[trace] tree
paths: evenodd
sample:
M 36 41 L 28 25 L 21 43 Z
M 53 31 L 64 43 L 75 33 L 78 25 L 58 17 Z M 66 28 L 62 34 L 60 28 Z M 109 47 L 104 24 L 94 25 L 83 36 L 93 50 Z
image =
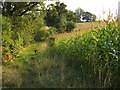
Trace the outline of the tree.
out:
M 93 14 L 92 17 L 92 21 L 95 22 L 96 20 L 96 15 Z
M 89 12 L 85 12 L 82 19 L 85 20 L 87 21 L 85 22 L 90 22 L 92 19 L 92 14 Z
M 81 22 L 82 18 L 82 17 L 85 12 L 83 9 L 79 8 L 77 10 L 76 8 L 75 15 L 77 17 L 77 21 L 80 22 Z
M 83 9 L 80 8 L 76 9 L 75 14 L 75 15 L 77 18 L 77 22 L 81 22 L 82 20 L 86 20 L 86 22 L 95 21 L 96 21 L 96 15 L 93 14 L 89 12 L 85 12 Z
M 14 2 L 5 2 L 2 8 L 3 12 L 2 13 L 3 16 L 10 18 L 11 23 L 12 25 L 11 27 L 12 35 L 11 39 L 15 41 L 16 40 L 18 40 L 20 34 L 21 38 L 23 38 L 24 45 L 32 41 L 33 41 L 33 39 L 34 35 L 38 32 L 40 28 L 44 26 L 44 19 L 43 19 L 45 15 L 44 11 L 45 13 L 44 7 L 45 9 L 45 7 L 43 2 L 18 2 L 20 3 Z
M 66 32 L 70 32 L 73 31 L 74 28 L 76 28 L 76 24 L 74 22 L 70 21 L 68 21 L 66 25 Z
M 47 10 L 46 8 L 47 14 L 44 19 L 45 19 L 46 25 L 49 26 L 55 27 L 58 31 L 59 33 L 63 33 L 65 30 L 66 25 L 67 21 L 72 21 L 76 22 L 76 18 L 73 12 L 71 11 L 69 11 L 65 8 L 68 6 L 63 3 L 57 2 L 54 4 L 56 5 L 52 4 L 48 5 L 48 9 Z
M 86 22 L 96 21 L 96 15 L 93 14 L 89 12 L 85 12 L 83 15 L 83 18 L 81 19 L 86 20 Z
M 30 13 L 31 12 L 44 10 L 42 9 L 45 8 L 44 3 L 42 2 L 18 2 L 20 3 L 12 2 L 5 2 L 3 6 L 2 4 L 2 14 L 5 16 L 10 16 L 10 17 L 14 16 L 12 17 L 16 16 L 20 16 Z M 37 8 L 40 7 L 41 7 L 41 9 Z
M 66 17 L 67 21 L 70 21 L 77 22 L 77 18 L 73 12 L 73 11 L 68 10 L 67 13 Z

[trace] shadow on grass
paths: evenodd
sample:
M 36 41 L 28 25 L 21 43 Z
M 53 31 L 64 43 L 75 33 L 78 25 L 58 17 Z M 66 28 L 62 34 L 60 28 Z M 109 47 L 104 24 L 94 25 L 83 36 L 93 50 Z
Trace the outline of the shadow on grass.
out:
M 49 50 L 45 50 L 49 48 L 47 48 L 47 44 L 44 44 L 47 42 L 41 42 L 43 43 L 38 43 L 32 44 L 24 49 L 22 55 L 15 59 L 14 63 L 9 65 L 3 66 L 3 87 L 6 88 L 54 88 L 67 87 L 67 86 L 64 82 L 64 68 L 63 61 L 61 64 L 61 62 L 57 56 L 51 57 L 49 55 Z M 36 53 L 34 53 L 35 48 L 36 49 L 39 51 Z M 63 58 L 61 57 L 61 59 L 65 59 Z

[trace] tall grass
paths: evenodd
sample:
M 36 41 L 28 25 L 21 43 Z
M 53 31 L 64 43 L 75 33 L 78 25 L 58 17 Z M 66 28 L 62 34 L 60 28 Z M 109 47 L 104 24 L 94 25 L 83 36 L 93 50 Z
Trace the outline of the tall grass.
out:
M 66 60 L 67 66 L 73 68 L 74 70 L 74 71 L 79 78 L 80 80 L 80 84 L 78 85 L 81 85 L 85 87 L 119 87 L 120 81 L 120 41 L 120 34 L 118 28 L 118 26 L 116 26 L 114 21 L 110 21 L 108 22 L 106 27 L 101 29 L 96 27 L 94 28 L 97 29 L 87 33 L 86 33 L 80 36 L 81 35 L 78 35 L 74 36 L 69 39 L 64 38 L 58 41 L 56 41 L 54 48 L 56 48 L 56 53 L 60 55 L 68 57 L 69 59 Z
M 12 65 L 12 63 L 6 66 L 2 66 L 3 70 L 2 74 L 3 76 L 2 80 L 3 82 L 3 88 L 59 88 L 76 87 L 77 84 L 79 86 L 75 79 L 71 78 L 73 77 L 76 78 L 76 75 L 74 75 L 74 71 L 73 68 L 67 67 L 66 68 L 66 64 L 65 60 L 69 59 L 68 58 L 64 56 L 61 56 L 56 53 L 53 52 L 57 49 L 55 49 L 51 47 L 48 47 L 47 42 L 46 44 L 42 42 L 40 43 L 34 43 L 23 49 L 23 54 L 17 58 L 16 59 Z M 38 51 L 38 53 L 36 54 L 34 53 L 34 49 L 37 49 Z

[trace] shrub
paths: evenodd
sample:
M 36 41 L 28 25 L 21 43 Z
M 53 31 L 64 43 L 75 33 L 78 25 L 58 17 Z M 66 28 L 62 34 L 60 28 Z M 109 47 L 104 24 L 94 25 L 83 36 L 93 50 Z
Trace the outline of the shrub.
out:
M 54 27 L 50 27 L 48 31 L 49 31 L 50 35 L 50 37 L 53 37 L 56 33 L 57 35 L 57 29 Z
M 30 42 L 34 42 L 34 39 L 33 34 L 29 33 L 31 32 L 24 31 L 22 31 L 19 33 L 21 37 L 23 40 L 23 46 L 27 46 Z
M 66 23 L 67 21 L 65 16 L 64 15 L 60 15 L 62 16 L 57 17 L 56 20 L 57 21 L 54 26 L 57 30 L 58 33 L 64 33 L 65 31 Z
M 31 18 L 29 20 L 29 17 L 25 16 L 23 17 L 13 17 L 12 20 L 13 27 L 12 28 L 13 33 L 12 34 L 13 37 L 12 38 L 13 40 L 17 40 L 18 38 L 18 34 L 17 34 L 18 32 L 21 36 L 22 39 L 23 37 L 23 44 L 24 46 L 28 44 L 32 41 L 34 40 L 33 33 L 34 33 L 36 28 L 37 28 L 37 26 L 35 22 L 36 21 Z
M 50 27 L 45 26 L 43 27 L 35 34 L 34 39 L 36 41 L 42 41 L 46 39 L 48 36 L 49 38 L 50 33 L 48 32 L 49 28 Z
M 23 39 L 21 34 L 18 32 L 15 33 L 13 30 L 12 26 L 13 28 L 13 26 L 10 18 L 2 16 L 2 55 L 3 59 L 2 57 L 3 62 L 6 62 L 4 63 L 9 62 L 13 62 L 14 58 L 19 55 L 21 50 L 22 50 L 23 43 Z M 15 38 L 12 36 L 17 36 Z
M 70 32 L 74 30 L 73 29 L 77 26 L 76 25 L 74 22 L 70 21 L 68 21 L 66 25 L 66 32 Z
M 34 39 L 36 41 L 42 41 L 48 39 L 49 37 L 53 37 L 57 32 L 57 29 L 53 27 L 49 27 L 45 26 L 43 27 L 35 34 Z
M 15 57 L 10 51 L 10 49 L 8 48 L 3 47 L 2 50 L 2 61 L 5 63 L 9 62 L 13 62 L 13 61 Z
M 11 26 L 12 28 L 11 20 L 9 18 L 2 16 L 2 45 L 6 46 L 7 47 L 14 42 L 13 41 L 11 38 L 12 36 L 11 33 L 12 35 Z
M 12 34 L 11 27 L 12 27 L 11 20 L 9 18 L 2 16 L 2 61 L 5 62 L 11 61 L 9 62 L 13 61 L 14 58 L 12 57 L 14 57 L 12 52 L 13 50 L 12 46 L 14 45 L 14 41 L 11 39 L 12 35 L 10 34 Z

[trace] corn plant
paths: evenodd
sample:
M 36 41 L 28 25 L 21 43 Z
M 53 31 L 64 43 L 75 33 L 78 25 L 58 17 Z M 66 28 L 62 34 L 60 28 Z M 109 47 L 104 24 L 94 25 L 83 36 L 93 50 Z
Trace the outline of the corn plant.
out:
M 100 87 L 117 87 L 119 82 L 120 77 L 119 79 L 120 59 L 120 36 L 118 28 L 118 26 L 116 26 L 114 20 L 107 22 L 107 26 L 104 28 L 100 29 L 97 27 L 94 28 L 97 30 L 92 30 L 91 32 L 83 34 L 84 35 L 77 35 L 77 34 L 68 39 L 64 38 L 59 41 L 56 41 L 56 43 L 54 47 L 58 48 L 59 53 L 63 54 L 68 57 L 69 57 L 69 62 L 72 63 L 68 65 L 72 66 L 78 66 L 76 69 L 81 72 L 87 72 L 87 74 L 82 74 L 82 77 L 86 78 L 90 76 L 91 77 L 87 79 L 89 80 L 93 80 L 92 84 L 94 82 L 95 82 L 93 86 Z M 78 64 L 79 62 L 79 66 Z M 75 63 L 76 62 L 78 63 Z M 76 65 L 73 65 L 74 64 Z M 81 68 L 78 68 L 79 67 Z

